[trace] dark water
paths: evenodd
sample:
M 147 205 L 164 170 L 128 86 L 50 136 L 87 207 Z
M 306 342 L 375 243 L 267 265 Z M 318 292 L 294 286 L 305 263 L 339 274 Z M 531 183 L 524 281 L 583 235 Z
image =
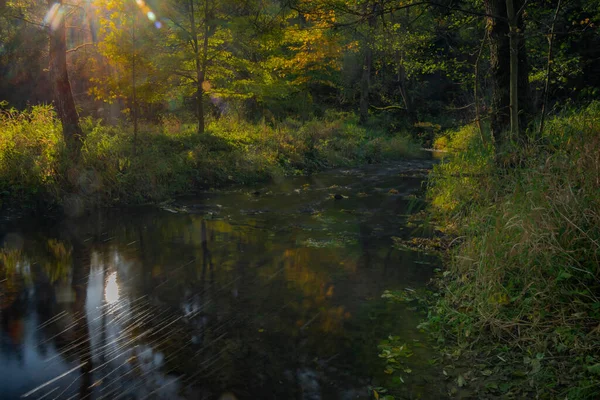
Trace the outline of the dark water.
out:
M 409 196 L 421 187 L 427 161 L 408 161 L 397 164 L 352 170 L 336 170 L 309 177 L 288 178 L 268 186 L 202 194 L 193 198 L 182 199 L 162 209 L 146 208 L 102 211 L 82 218 L 57 221 L 32 221 L 25 219 L 3 223 L 0 268 L 0 398 L 63 399 L 71 398 L 122 399 L 164 398 L 221 399 L 372 399 L 368 386 L 387 382 L 376 345 L 391 334 L 400 336 L 415 349 L 414 356 L 406 361 L 413 371 L 395 391 L 397 398 L 440 398 L 441 389 L 427 362 L 429 355 L 424 337 L 415 328 L 422 317 L 405 305 L 393 305 L 380 298 L 385 289 L 422 288 L 438 262 L 427 255 L 393 249 L 391 236 L 410 235 L 405 216 L 419 205 Z

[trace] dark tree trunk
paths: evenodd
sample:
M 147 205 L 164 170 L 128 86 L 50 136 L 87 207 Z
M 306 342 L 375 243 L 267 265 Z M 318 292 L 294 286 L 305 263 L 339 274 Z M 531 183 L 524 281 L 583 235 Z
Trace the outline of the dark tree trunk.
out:
M 404 56 L 405 55 L 401 54 L 398 59 L 398 65 L 399 67 L 397 76 L 397 80 L 401 96 L 406 110 L 406 114 L 411 125 L 412 126 L 418 122 L 417 114 L 414 109 L 412 99 L 408 92 L 408 82 L 406 78 L 406 71 L 404 65 Z
M 368 19 L 368 32 L 364 39 L 364 56 L 363 67 L 360 84 L 360 99 L 359 122 L 362 124 L 366 123 L 368 119 L 369 104 L 370 82 L 373 59 L 373 51 L 371 41 L 372 32 L 375 26 L 377 11 L 377 4 L 369 4 L 368 1 L 365 5 L 366 9 L 370 9 L 370 15 Z
M 364 61 L 360 87 L 360 123 L 362 124 L 366 123 L 368 119 L 369 103 L 369 96 L 370 80 L 372 60 L 372 50 L 369 44 L 366 45 L 365 52 Z
M 207 0 L 205 3 L 203 19 L 204 28 L 202 48 L 199 47 L 198 34 L 194 4 L 194 0 L 189 0 L 190 23 L 191 27 L 192 45 L 195 55 L 196 89 L 195 106 L 198 124 L 197 129 L 198 134 L 204 133 L 205 129 L 205 113 L 203 100 L 205 91 L 204 88 L 208 63 L 209 36 L 211 35 L 210 17 L 210 11 Z
M 205 127 L 205 111 L 203 106 L 204 86 L 205 82 L 208 63 L 208 51 L 209 45 L 210 27 L 209 23 L 210 17 L 209 12 L 208 1 L 205 2 L 204 19 L 204 32 L 202 54 L 202 60 L 200 66 L 200 72 L 198 77 L 199 85 L 199 106 L 200 112 L 199 125 L 202 125 L 201 130 L 199 126 L 199 133 L 200 132 L 204 133 Z
M 511 55 L 508 17 L 506 0 L 485 0 L 486 12 L 495 17 L 488 20 L 488 25 L 490 44 L 490 61 L 492 81 L 491 120 L 491 131 L 497 145 L 501 145 L 505 139 L 503 135 L 511 126 L 510 113 L 510 90 L 511 78 L 510 73 L 511 69 L 510 56 Z M 518 74 L 516 78 L 518 86 L 519 124 L 523 133 L 529 122 L 533 108 L 530 94 L 528 76 L 529 71 L 524 36 L 524 24 L 521 12 L 517 17 L 518 37 Z M 524 0 L 514 0 L 514 7 L 517 12 L 521 10 Z
M 196 18 L 194 4 L 194 0 L 189 0 L 189 6 L 190 30 L 192 38 L 192 45 L 194 52 L 195 58 L 194 62 L 196 75 L 196 85 L 195 108 L 197 120 L 197 133 L 201 135 L 204 131 L 204 120 L 203 97 L 203 88 L 202 86 L 204 79 L 201 66 L 200 55 L 200 50 L 198 40 L 198 36 L 196 24 Z
M 137 152 L 138 130 L 138 103 L 137 98 L 136 75 L 136 49 L 137 45 L 136 40 L 136 36 L 137 10 L 133 10 L 132 15 L 133 15 L 132 26 L 132 32 L 131 36 L 132 40 L 132 104 L 132 112 L 134 133 L 133 144 L 134 154 L 138 153 Z
M 79 124 L 79 120 L 68 75 L 66 55 L 66 22 L 63 14 L 56 13 L 54 18 L 60 18 L 60 20 L 50 28 L 49 63 L 50 76 L 53 87 L 56 110 L 62 125 L 63 136 L 68 149 L 72 157 L 78 159 L 82 145 L 83 133 Z M 57 3 L 53 0 L 48 0 L 48 4 L 51 8 L 55 3 L 62 7 L 62 0 Z

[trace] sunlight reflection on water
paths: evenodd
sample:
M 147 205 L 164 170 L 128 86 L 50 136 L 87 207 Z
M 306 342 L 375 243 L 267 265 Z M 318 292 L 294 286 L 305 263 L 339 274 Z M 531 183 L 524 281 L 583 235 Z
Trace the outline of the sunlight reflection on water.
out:
M 118 283 L 117 282 L 117 273 L 113 271 L 108 277 L 106 283 L 104 296 L 105 300 L 108 304 L 113 304 L 118 301 L 120 296 Z

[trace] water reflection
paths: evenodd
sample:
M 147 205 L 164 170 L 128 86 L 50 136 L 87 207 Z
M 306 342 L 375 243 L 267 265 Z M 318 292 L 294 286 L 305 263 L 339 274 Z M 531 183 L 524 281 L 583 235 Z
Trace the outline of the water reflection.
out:
M 0 261 L 0 389 L 4 398 L 144 398 L 189 398 L 216 399 L 287 398 L 316 399 L 369 398 L 367 387 L 380 367 L 376 349 L 377 342 L 391 333 L 402 334 L 409 340 L 418 339 L 416 316 L 404 308 L 395 308 L 377 300 L 384 289 L 421 285 L 431 273 L 433 258 L 390 249 L 390 234 L 399 234 L 406 202 L 401 196 L 389 197 L 387 184 L 409 192 L 419 186 L 419 179 L 403 180 L 392 173 L 372 176 L 365 187 L 354 188 L 355 177 L 339 174 L 286 182 L 259 199 L 241 192 L 208 195 L 183 204 L 189 212 L 175 214 L 154 209 L 103 212 L 81 219 L 44 224 L 37 222 L 6 225 Z M 345 190 L 369 194 L 340 203 L 330 200 L 328 180 L 344 184 Z M 417 376 L 407 390 L 415 392 L 426 385 Z M 385 313 L 395 313 L 395 319 L 379 319 Z
M 119 291 L 119 287 L 117 281 L 117 272 L 112 272 L 106 280 L 105 286 L 104 297 L 105 301 L 109 304 L 113 304 L 118 302 L 120 296 Z

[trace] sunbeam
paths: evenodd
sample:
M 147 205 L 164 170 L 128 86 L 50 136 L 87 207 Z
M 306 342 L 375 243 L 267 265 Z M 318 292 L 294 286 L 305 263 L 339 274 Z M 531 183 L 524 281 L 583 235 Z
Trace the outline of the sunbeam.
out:
M 44 24 L 48 26 L 53 30 L 57 29 L 64 15 L 64 11 L 59 3 L 54 3 L 46 14 L 44 18 Z

